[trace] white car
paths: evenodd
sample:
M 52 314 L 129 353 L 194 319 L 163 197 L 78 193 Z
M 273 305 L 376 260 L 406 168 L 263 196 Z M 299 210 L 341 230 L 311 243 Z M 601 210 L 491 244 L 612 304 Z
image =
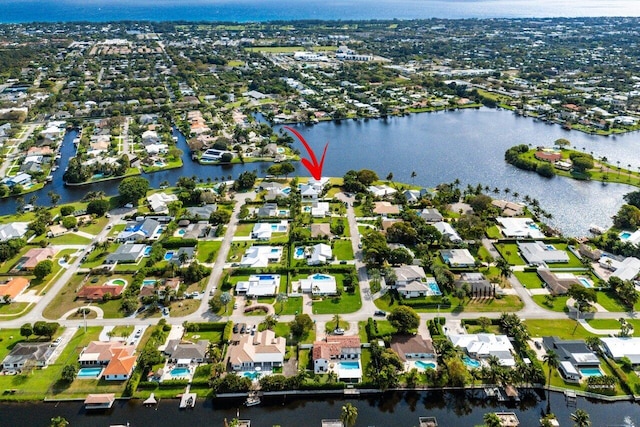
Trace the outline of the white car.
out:
M 337 328 L 333 331 L 335 335 L 343 335 L 345 334 L 345 330 L 341 328 Z

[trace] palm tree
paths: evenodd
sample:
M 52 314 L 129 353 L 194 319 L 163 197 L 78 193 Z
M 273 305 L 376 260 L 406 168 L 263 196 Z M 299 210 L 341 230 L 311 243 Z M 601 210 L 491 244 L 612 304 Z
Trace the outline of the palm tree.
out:
M 340 419 L 346 427 L 351 427 L 355 425 L 358 414 L 357 408 L 350 403 L 346 403 L 348 404 L 342 406 L 341 415 Z
M 188 261 L 189 257 L 189 255 L 184 251 L 179 254 L 178 259 L 181 265 L 183 265 Z
M 340 315 L 338 314 L 337 313 L 334 317 L 335 325 L 335 329 L 339 329 L 340 327 Z
M 574 413 L 570 414 L 570 417 L 574 424 L 574 427 L 589 427 L 591 424 L 590 418 L 588 413 L 585 411 L 581 409 L 577 409 Z
M 391 172 L 390 171 L 386 178 L 387 181 L 392 181 L 393 179 L 393 173 Z
M 483 421 L 485 426 L 488 427 L 500 427 L 502 426 L 502 422 L 500 418 L 496 415 L 497 414 L 492 412 L 490 413 L 486 413 L 483 417 Z
M 50 199 L 52 206 L 56 208 L 57 204 L 61 197 L 61 195 L 51 190 L 47 193 L 47 194 Z
M 549 369 L 549 374 L 547 382 L 548 393 L 547 400 L 547 413 L 550 412 L 550 384 L 552 376 L 552 371 L 558 368 L 559 364 L 559 356 L 555 351 L 550 349 L 546 353 L 543 357 L 543 363 L 547 365 Z
M 276 297 L 276 302 L 279 303 L 280 303 L 280 305 L 278 313 L 281 313 L 283 309 L 284 302 L 288 300 L 288 297 L 286 293 L 278 293 Z
M 220 300 L 223 305 L 224 305 L 225 309 L 225 313 L 226 313 L 228 304 L 231 300 L 232 298 L 229 292 L 223 292 L 220 296 Z
M 505 279 L 509 278 L 512 274 L 511 268 L 507 260 L 503 258 L 498 258 L 495 264 L 499 271 L 502 278 Z

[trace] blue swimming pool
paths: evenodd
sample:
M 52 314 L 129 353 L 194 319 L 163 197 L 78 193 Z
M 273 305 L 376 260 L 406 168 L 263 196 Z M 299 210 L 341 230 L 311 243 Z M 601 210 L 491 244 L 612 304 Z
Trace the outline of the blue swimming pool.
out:
M 272 275 L 257 275 L 256 277 L 260 280 L 273 280 L 274 278 L 274 276 Z
M 280 210 L 279 213 L 280 216 L 284 216 L 288 215 L 288 211 L 286 210 Z
M 257 379 L 261 376 L 261 372 L 255 371 L 244 371 L 242 374 L 242 376 L 248 378 L 252 380 L 256 380 Z
M 304 248 L 302 247 L 297 247 L 295 250 L 295 256 L 300 258 L 304 256 Z
M 429 289 L 429 294 L 432 295 L 438 296 L 442 295 L 442 293 L 436 281 L 434 280 L 428 280 L 427 285 Z
M 151 286 L 155 284 L 156 282 L 156 280 L 154 279 L 144 279 L 142 283 L 143 286 Z
M 464 356 L 463 359 L 462 359 L 465 365 L 470 368 L 479 368 L 480 366 L 480 362 L 467 356 Z
M 145 249 L 143 253 L 143 256 L 149 256 L 151 252 L 152 248 L 151 246 L 147 246 L 146 248 L 145 246 Z
M 624 231 L 619 234 L 620 239 L 625 240 L 629 239 L 631 237 L 632 233 L 627 231 Z
M 284 194 L 289 194 L 291 192 L 291 188 L 289 187 L 287 187 L 283 189 L 280 191 Z
M 359 362 L 339 362 L 338 365 L 340 369 L 351 370 L 360 369 L 360 365 Z
M 82 379 L 95 379 L 99 378 L 101 373 L 103 369 L 102 367 L 96 367 L 94 368 L 83 368 L 79 370 L 77 374 L 77 378 Z
M 326 275 L 320 274 L 319 273 L 312 276 L 314 277 L 311 277 L 315 280 L 331 280 L 331 277 Z
M 168 261 L 172 259 L 174 255 L 174 252 L 172 251 L 167 251 L 164 256 L 164 260 Z
M 276 253 L 280 252 L 280 249 L 276 248 L 272 248 L 270 252 L 272 253 Z
M 579 371 L 583 377 L 601 376 L 603 375 L 601 370 L 597 367 L 595 368 L 580 368 Z
M 416 367 L 423 369 L 434 369 L 436 368 L 436 364 L 432 362 L 426 362 L 419 360 L 415 362 Z
M 186 229 L 180 229 L 179 231 L 178 229 L 178 234 L 181 235 L 187 234 L 185 233 L 187 232 Z
M 585 288 L 592 288 L 593 286 L 593 285 L 592 281 L 584 277 L 579 277 L 578 280 Z
M 175 378 L 184 377 L 188 377 L 190 376 L 190 372 L 188 368 L 175 368 L 170 371 L 171 378 Z

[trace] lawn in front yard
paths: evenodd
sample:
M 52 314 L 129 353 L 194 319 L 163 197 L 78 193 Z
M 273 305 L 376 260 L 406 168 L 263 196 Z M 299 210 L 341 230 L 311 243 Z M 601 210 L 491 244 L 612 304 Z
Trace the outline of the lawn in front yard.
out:
M 449 296 L 451 306 L 446 306 L 440 303 L 442 297 L 430 297 L 414 298 L 405 300 L 404 304 L 413 308 L 416 312 L 423 313 L 452 312 L 450 313 L 469 312 L 512 312 L 519 311 L 524 305 L 517 295 L 506 295 L 500 298 L 476 298 L 470 299 L 466 298 L 462 303 L 457 297 Z M 398 306 L 398 300 L 391 301 L 391 297 L 388 293 L 374 301 L 375 305 L 381 310 L 390 311 Z
M 537 288 L 543 288 L 543 283 L 539 276 L 538 276 L 537 272 L 532 272 L 516 271 L 512 273 L 518 279 L 523 286 L 530 289 Z
M 584 339 L 593 335 L 582 327 L 579 323 L 574 320 L 568 319 L 555 319 L 551 321 L 544 319 L 527 319 L 522 321 L 527 327 L 532 337 L 557 336 L 562 339 Z
M 289 297 L 282 305 L 282 311 L 280 303 L 276 301 L 274 304 L 274 309 L 276 314 L 281 315 L 293 315 L 297 314 L 302 313 L 303 303 L 303 297 Z
M 351 241 L 349 240 L 335 240 L 333 246 L 333 253 L 334 257 L 338 260 L 353 260 L 354 256 Z
M 513 243 L 495 243 L 494 246 L 498 251 L 502 257 L 506 259 L 510 265 L 526 265 L 526 262 L 520 257 L 517 244 Z
M 552 299 L 552 307 L 546 304 L 547 299 L 547 295 L 532 295 L 532 299 L 539 305 L 545 309 L 557 312 L 567 312 L 568 310 L 566 305 L 568 298 L 567 296 L 557 296 Z
M 199 241 L 197 248 L 197 260 L 201 263 L 214 263 L 217 253 L 221 246 L 222 242 L 220 241 Z
M 313 310 L 313 314 L 341 314 L 354 312 L 360 309 L 362 305 L 360 294 L 360 289 L 356 285 L 354 293 L 342 292 L 341 296 L 337 296 L 333 297 L 329 296 L 325 297 L 321 300 L 314 300 L 312 306 Z M 338 288 L 341 292 L 343 290 L 342 283 L 342 277 L 338 278 L 342 274 L 335 274 L 338 284 Z

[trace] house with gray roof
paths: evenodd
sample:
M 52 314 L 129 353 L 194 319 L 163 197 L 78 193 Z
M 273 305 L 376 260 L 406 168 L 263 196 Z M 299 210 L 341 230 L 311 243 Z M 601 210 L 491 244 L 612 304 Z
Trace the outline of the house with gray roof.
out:
M 171 262 L 178 265 L 181 265 L 180 258 L 181 258 L 181 254 L 185 253 L 187 257 L 186 259 L 186 263 L 188 263 L 194 258 L 195 254 L 195 248 L 193 247 L 181 247 L 174 255 L 171 259 Z
M 137 263 L 144 254 L 145 250 L 147 246 L 143 244 L 124 244 L 116 249 L 116 251 L 108 255 L 105 261 L 106 264 L 125 263 Z
M 21 370 L 27 362 L 29 362 L 38 367 L 45 367 L 55 348 L 50 346 L 50 342 L 38 343 L 32 343 L 18 342 L 13 348 L 7 356 L 3 359 L 2 364 L 3 370 L 6 371 L 13 372 Z
M 534 242 L 518 242 L 517 245 L 522 257 L 527 263 L 535 265 L 541 265 L 549 263 L 569 263 L 569 256 L 565 251 L 556 249 L 553 245 L 547 244 L 541 241 L 536 241 Z
M 466 272 L 461 274 L 459 279 L 455 281 L 456 288 L 462 288 L 466 282 L 469 286 L 469 288 L 472 294 L 476 296 L 493 296 L 495 291 L 495 285 L 491 284 L 490 281 L 485 278 L 482 273 L 476 272 Z
M 259 218 L 272 217 L 277 217 L 279 212 L 279 208 L 277 204 L 275 203 L 265 203 L 264 205 L 259 208 L 258 207 L 257 213 L 256 213 Z
M 441 213 L 435 208 L 425 208 L 419 212 L 419 216 L 423 219 L 428 223 L 435 223 L 439 222 L 443 220 L 443 217 Z
M 128 223 L 124 230 L 118 234 L 117 239 L 118 241 L 125 242 L 148 240 L 158 237 L 157 233 L 160 228 L 159 222 L 154 219 L 147 218 L 141 221 Z
M 209 340 L 200 340 L 196 343 L 178 340 L 170 340 L 167 344 L 164 353 L 169 357 L 169 362 L 186 364 L 187 363 L 203 363 L 207 358 L 207 351 L 209 343 Z
M 396 276 L 396 282 L 395 287 L 399 294 L 406 298 L 426 296 L 429 289 L 426 280 L 426 275 L 424 270 L 421 266 L 407 265 L 403 265 L 393 269 Z
M 442 235 L 444 240 L 453 243 L 458 243 L 462 242 L 462 239 L 452 226 L 448 222 L 441 221 L 433 224 L 433 225 Z
M 578 382 L 582 376 L 580 372 L 580 368 L 599 368 L 600 361 L 596 354 L 587 346 L 584 340 L 562 340 L 557 337 L 543 337 L 543 346 L 547 351 L 552 350 L 557 354 L 560 362 L 559 370 L 566 380 L 574 382 Z
M 208 204 L 203 206 L 187 207 L 186 210 L 189 214 L 195 218 L 208 219 L 211 215 L 213 213 L 217 211 L 217 204 Z
M 6 241 L 17 238 L 21 238 L 27 233 L 29 223 L 25 222 L 11 222 L 13 223 L 4 224 L 0 225 L 0 241 Z

